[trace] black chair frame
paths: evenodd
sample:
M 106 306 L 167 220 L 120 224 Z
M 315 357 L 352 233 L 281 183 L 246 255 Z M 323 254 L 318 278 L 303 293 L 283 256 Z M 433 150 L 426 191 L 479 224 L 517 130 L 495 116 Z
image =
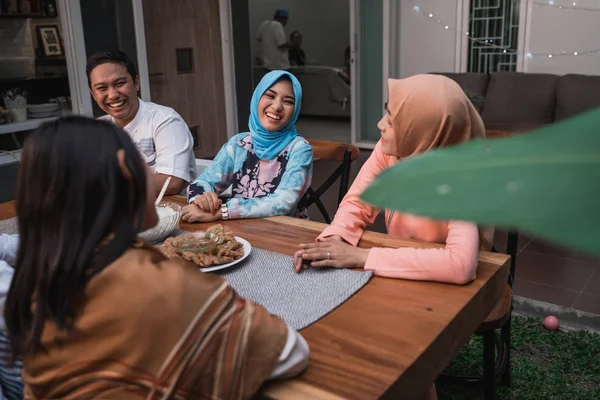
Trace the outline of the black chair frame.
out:
M 338 207 L 345 196 L 348 190 L 350 174 L 350 169 L 352 161 L 352 150 L 347 148 L 344 152 L 344 157 L 342 162 L 336 169 L 327 179 L 324 183 L 315 190 L 311 186 L 307 191 L 304 197 L 299 204 L 299 207 L 303 207 L 307 208 L 314 204 L 317 206 L 327 224 L 331 224 L 331 219 L 321 199 L 321 197 L 335 182 L 339 177 L 340 182 L 337 205 Z
M 500 329 L 500 334 L 493 330 L 481 334 L 483 338 L 483 376 L 468 376 L 445 374 L 439 375 L 442 377 L 458 383 L 462 383 L 469 384 L 474 383 L 483 385 L 485 400 L 492 400 L 496 399 L 496 387 L 498 383 L 504 386 L 510 387 L 511 381 L 510 358 L 510 342 L 511 323 L 513 307 L 513 301 L 511 298 L 511 306 L 509 316 L 507 320 Z M 510 266 L 510 272 L 508 278 L 508 283 L 514 291 L 514 282 L 519 235 L 517 231 L 510 230 L 508 234 L 506 254 L 511 255 Z M 499 252 L 496 248 L 492 246 L 492 252 Z

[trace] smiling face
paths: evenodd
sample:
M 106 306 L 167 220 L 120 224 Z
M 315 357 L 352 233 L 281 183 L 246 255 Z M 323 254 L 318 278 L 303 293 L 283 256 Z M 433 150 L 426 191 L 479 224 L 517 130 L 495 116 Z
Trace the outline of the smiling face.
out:
M 269 88 L 261 97 L 258 104 L 258 119 L 263 128 L 269 131 L 278 131 L 284 128 L 293 116 L 295 104 L 295 97 L 291 82 L 287 79 L 282 79 Z
M 100 108 L 114 118 L 116 124 L 123 127 L 129 123 L 135 116 L 139 108 L 139 102 L 137 94 L 139 90 L 139 81 L 138 76 L 134 79 L 121 64 L 113 63 L 104 63 L 93 69 L 90 74 L 90 88 L 92 95 Z
M 382 138 L 381 139 L 381 149 L 384 154 L 391 156 L 397 156 L 397 137 L 390 112 L 387 107 L 387 102 L 386 104 L 386 111 L 384 115 L 377 125 L 378 129 L 380 129 Z

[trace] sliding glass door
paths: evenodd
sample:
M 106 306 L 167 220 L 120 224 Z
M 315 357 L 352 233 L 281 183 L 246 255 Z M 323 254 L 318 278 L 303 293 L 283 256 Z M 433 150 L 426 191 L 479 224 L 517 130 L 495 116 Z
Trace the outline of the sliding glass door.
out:
M 385 48 L 384 43 L 384 0 L 351 0 L 351 47 L 352 105 L 353 109 L 352 116 L 352 142 L 360 147 L 373 148 L 380 136 L 377 123 L 383 114 L 384 102 L 384 83 L 387 77 L 384 77 Z

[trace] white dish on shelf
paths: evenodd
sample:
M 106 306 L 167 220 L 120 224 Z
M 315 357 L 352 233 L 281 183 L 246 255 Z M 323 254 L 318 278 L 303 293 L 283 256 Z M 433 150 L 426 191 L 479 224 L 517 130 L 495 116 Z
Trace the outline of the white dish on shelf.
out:
M 57 111 L 60 109 L 60 105 L 57 103 L 45 103 L 41 104 L 30 104 L 27 106 L 28 110 L 28 112 L 33 113 L 42 113 L 46 112 Z
M 56 117 L 61 115 L 59 110 L 55 111 L 45 112 L 33 113 L 29 113 L 27 114 L 28 118 L 33 119 L 43 118 Z

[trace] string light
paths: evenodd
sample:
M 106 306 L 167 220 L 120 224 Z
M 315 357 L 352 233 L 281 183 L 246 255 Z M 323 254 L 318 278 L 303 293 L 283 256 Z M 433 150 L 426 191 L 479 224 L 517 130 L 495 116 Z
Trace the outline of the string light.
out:
M 553 0 L 549 0 L 546 2 L 533 2 L 531 3 L 537 7 L 549 7 L 561 10 L 570 10 L 593 11 L 600 11 L 600 8 L 584 7 L 576 5 L 578 3 L 574 1 L 567 5 L 557 5 Z
M 581 51 L 572 51 L 568 52 L 566 51 L 550 53 L 519 52 L 493 43 L 493 40 L 487 39 L 477 39 L 472 37 L 468 31 L 464 32 L 470 41 L 480 44 L 489 48 L 502 50 L 502 53 L 508 55 L 522 55 L 529 59 L 531 59 L 536 56 L 543 56 L 549 58 L 569 56 L 576 56 L 585 55 L 590 56 L 594 54 L 600 54 L 600 48 Z M 413 5 L 413 11 L 426 17 L 432 20 L 435 14 L 423 11 L 422 11 L 420 6 L 411 1 Z M 442 25 L 445 30 L 451 30 L 458 33 L 462 33 L 462 30 L 456 28 L 456 27 L 446 24 L 438 19 L 434 21 L 439 25 Z M 548 5 L 554 5 L 549 3 L 535 3 L 533 4 Z

